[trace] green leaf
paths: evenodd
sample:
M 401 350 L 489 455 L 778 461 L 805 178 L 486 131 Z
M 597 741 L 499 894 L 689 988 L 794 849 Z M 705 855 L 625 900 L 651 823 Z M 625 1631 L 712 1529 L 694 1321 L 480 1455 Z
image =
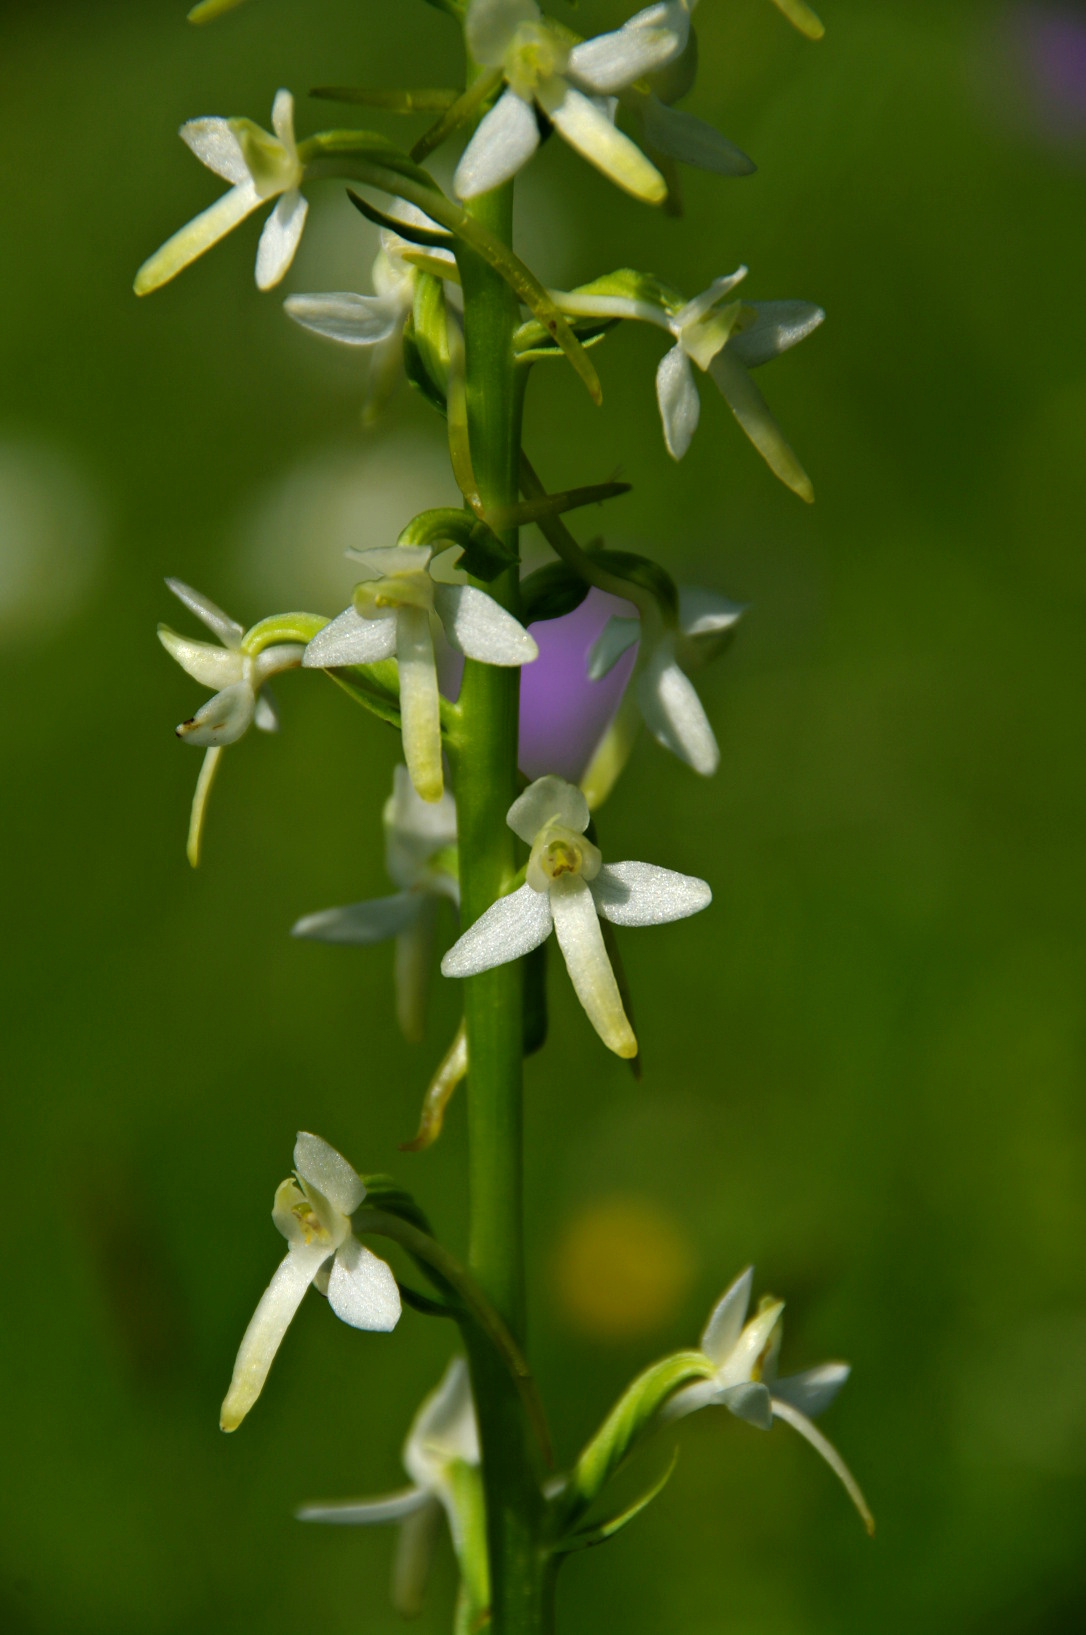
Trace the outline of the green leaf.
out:
M 674 313 L 684 305 L 684 297 L 676 290 L 653 275 L 630 268 L 621 268 L 572 289 L 571 295 L 599 296 L 636 301 Z
M 441 113 L 453 105 L 461 94 L 454 89 L 375 89 L 347 86 L 320 86 L 309 90 L 310 98 L 371 107 L 385 111 L 406 115 L 417 113 Z
M 583 578 L 560 560 L 546 564 L 528 575 L 520 582 L 524 625 L 562 617 L 575 609 L 584 601 L 590 587 Z
M 503 540 L 482 520 L 476 518 L 476 525 L 471 531 L 458 564 L 475 579 L 488 584 L 520 561 L 515 549 Z
M 534 320 L 529 320 L 516 331 L 514 337 L 514 348 L 518 363 L 526 364 L 565 356 L 563 350 L 550 336 L 543 326 Z M 620 322 L 617 318 L 600 319 L 580 319 L 571 321 L 571 329 L 586 349 L 599 343 L 607 332 Z
M 539 523 L 569 511 L 595 505 L 628 493 L 633 485 L 625 482 L 613 481 L 556 493 L 544 494 L 526 499 L 523 503 L 487 510 L 487 518 L 495 529 L 502 532 Z
M 425 1214 L 410 1192 L 389 1175 L 381 1173 L 360 1177 L 366 1189 L 366 1202 L 368 1207 L 383 1210 L 409 1222 L 419 1230 L 432 1237 L 432 1228 Z
M 459 1316 L 446 1302 L 432 1299 L 397 1279 L 397 1286 L 404 1304 L 423 1315 L 455 1319 Z
M 405 373 L 409 385 L 421 394 L 443 417 L 446 413 L 446 399 L 436 386 L 428 370 L 416 335 L 413 318 L 409 318 L 404 330 L 403 343 L 403 357 Z
M 474 122 L 477 114 L 499 89 L 503 80 L 502 69 L 494 68 L 480 73 L 478 77 L 453 104 L 444 110 L 439 118 L 412 146 L 411 157 L 420 162 L 440 146 L 458 130 Z
M 621 1510 L 593 1525 L 566 1535 L 553 1546 L 556 1553 L 565 1553 L 592 1547 L 604 1542 L 622 1530 L 661 1493 L 673 1474 L 678 1458 L 678 1449 L 675 1449 L 663 1473 L 637 1498 Z
M 381 665 L 367 666 L 354 666 L 342 669 L 331 669 L 325 672 L 336 685 L 355 701 L 377 717 L 398 730 L 402 730 L 402 722 L 397 691 L 393 693 L 372 679 L 372 672 L 390 667 L 396 675 L 398 689 L 398 674 L 394 660 L 385 660 Z
M 377 226 L 391 231 L 411 243 L 428 248 L 449 248 L 449 233 L 444 230 L 434 231 L 404 222 L 379 208 L 363 198 L 352 190 L 347 189 L 348 197 L 356 209 L 367 219 Z
M 401 532 L 396 543 L 409 546 L 460 547 L 461 554 L 456 565 L 483 582 L 489 582 L 518 562 L 519 558 L 513 547 L 501 540 L 485 521 L 462 509 L 437 508 L 418 514 Z
M 420 272 L 416 280 L 412 314 L 405 329 L 404 350 L 405 371 L 411 384 L 443 415 L 447 417 L 447 407 L 450 360 L 446 303 L 443 282 L 432 275 Z
M 636 553 L 612 549 L 598 549 L 591 552 L 592 559 L 604 566 L 612 573 L 636 586 L 649 591 L 660 606 L 666 619 L 674 624 L 678 618 L 678 590 L 673 579 L 661 565 L 648 558 Z

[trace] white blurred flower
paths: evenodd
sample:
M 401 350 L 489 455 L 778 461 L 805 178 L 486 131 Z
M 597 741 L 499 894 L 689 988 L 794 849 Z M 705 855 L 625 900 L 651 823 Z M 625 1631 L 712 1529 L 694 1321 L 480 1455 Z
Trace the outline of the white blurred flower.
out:
M 299 190 L 304 175 L 294 136 L 292 94 L 281 88 L 275 96 L 272 111 L 273 136 L 247 119 L 199 118 L 181 126 L 180 137 L 205 166 L 232 184 L 229 191 L 170 238 L 138 270 L 134 288 L 139 296 L 163 286 L 266 201 L 278 200 L 262 231 L 257 252 L 255 275 L 258 288 L 265 291 L 279 282 L 290 266 L 302 234 L 308 205 Z
M 398 765 L 394 771 L 394 789 L 383 810 L 387 873 L 400 890 L 394 895 L 310 914 L 293 925 L 293 936 L 340 944 L 368 945 L 395 938 L 396 1014 L 404 1035 L 413 1042 L 422 1037 L 424 1008 L 439 902 L 444 898 L 459 906 L 459 890 L 454 850 L 457 838 L 455 801 L 448 790 L 436 804 L 423 801 L 415 791 L 406 768 Z
M 536 105 L 574 149 L 629 193 L 657 204 L 667 195 L 663 177 L 632 141 L 615 128 L 609 97 L 681 53 L 689 36 L 689 9 L 684 0 L 671 0 L 645 8 L 618 30 L 571 46 L 565 32 L 543 17 L 535 0 L 470 0 L 465 26 L 468 49 L 475 62 L 502 73 L 507 89 L 481 121 L 461 159 L 454 178 L 454 189 L 461 198 L 472 198 L 507 182 L 531 157 L 540 142 Z
M 575 991 L 595 1030 L 610 1050 L 627 1059 L 637 1055 L 637 1041 L 627 1018 L 598 919 L 626 926 L 660 924 L 686 917 L 708 906 L 712 894 L 705 881 L 645 863 L 623 862 L 604 866 L 599 849 L 584 837 L 591 815 L 581 790 L 550 774 L 534 782 L 511 806 L 506 821 L 531 848 L 525 885 L 493 903 L 446 954 L 440 967 L 445 976 L 466 977 L 523 956 L 540 946 L 554 930 Z
M 439 686 L 431 621 L 436 617 L 452 647 L 475 661 L 504 666 L 519 666 L 537 657 L 537 644 L 517 620 L 484 591 L 460 582 L 455 570 L 446 567 L 447 550 L 436 557 L 431 546 L 397 546 L 355 553 L 370 577 L 354 589 L 353 605 L 331 622 L 309 643 L 302 661 L 305 667 L 333 668 L 397 658 L 404 755 L 414 787 L 425 801 L 440 801 L 443 791 Z
M 474 1517 L 466 1513 L 464 1472 L 476 1473 L 480 1462 L 479 1438 L 466 1361 L 459 1356 L 450 1362 L 437 1388 L 424 1400 L 411 1426 L 401 1457 L 412 1486 L 374 1499 L 307 1504 L 297 1511 L 298 1519 L 340 1525 L 399 1525 L 400 1536 L 394 1564 L 392 1598 L 396 1609 L 407 1616 L 418 1612 L 430 1564 L 435 1526 L 443 1509 L 446 1513 L 458 1560 L 463 1568 L 471 1552 L 468 1537 Z M 467 1490 L 474 1495 L 478 1490 L 477 1477 Z
M 383 1332 L 394 1329 L 401 1312 L 399 1291 L 391 1269 L 352 1235 L 350 1218 L 367 1195 L 363 1182 L 345 1158 L 318 1136 L 300 1131 L 294 1150 L 294 1179 L 286 1179 L 276 1191 L 272 1215 L 276 1227 L 288 1241 L 288 1251 L 262 1297 L 242 1339 L 219 1421 L 223 1430 L 234 1431 L 257 1400 L 282 1339 L 309 1286 L 315 1283 L 339 1318 L 354 1328 Z
M 861 1490 L 839 1454 L 810 1421 L 830 1405 L 850 1375 L 845 1363 L 826 1363 L 793 1376 L 777 1378 L 777 1364 L 784 1302 L 765 1298 L 751 1319 L 746 1321 L 753 1280 L 753 1268 L 746 1268 L 715 1305 L 701 1337 L 700 1348 L 714 1368 L 714 1378 L 682 1387 L 660 1410 L 663 1422 L 680 1418 L 705 1407 L 718 1405 L 761 1429 L 770 1429 L 775 1418 L 791 1425 L 816 1449 L 841 1481 L 870 1533 L 875 1526 Z

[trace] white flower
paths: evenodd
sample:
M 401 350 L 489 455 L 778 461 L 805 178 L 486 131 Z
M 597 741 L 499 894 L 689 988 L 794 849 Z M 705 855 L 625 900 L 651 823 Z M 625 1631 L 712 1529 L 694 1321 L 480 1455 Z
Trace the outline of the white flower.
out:
M 452 646 L 472 660 L 502 666 L 519 666 L 537 657 L 537 644 L 515 618 L 486 593 L 467 584 L 439 581 L 436 573 L 445 571 L 444 552 L 433 569 L 435 551 L 429 546 L 392 546 L 353 554 L 372 577 L 355 588 L 352 606 L 322 629 L 305 650 L 303 666 L 326 668 L 372 663 L 397 657 L 404 755 L 413 784 L 424 800 L 438 802 L 443 792 L 439 690 L 431 619 L 436 616 Z
M 395 937 L 395 972 L 397 1016 L 403 1033 L 411 1042 L 420 1039 L 438 906 L 442 897 L 459 906 L 459 890 L 455 860 L 451 855 L 457 839 L 455 801 L 448 790 L 437 803 L 424 802 L 415 791 L 405 766 L 394 769 L 394 789 L 383 810 L 387 872 L 399 889 L 395 895 L 308 915 L 294 925 L 292 935 L 332 943 L 369 945 Z
M 300 1132 L 294 1150 L 295 1179 L 286 1179 L 276 1191 L 272 1214 L 275 1225 L 288 1242 L 288 1251 L 261 1299 L 243 1337 L 219 1421 L 226 1432 L 236 1429 L 258 1398 L 279 1345 L 309 1286 L 315 1282 L 337 1316 L 353 1327 L 386 1333 L 396 1326 L 401 1310 L 399 1291 L 391 1269 L 352 1235 L 350 1218 L 367 1195 L 363 1182 L 345 1158 L 318 1136 Z
M 266 201 L 278 200 L 261 233 L 256 260 L 256 284 L 263 291 L 277 284 L 289 269 L 302 233 L 308 205 L 299 190 L 303 175 L 293 131 L 293 99 L 289 90 L 279 89 L 272 107 L 273 136 L 246 119 L 202 118 L 187 122 L 180 130 L 181 138 L 204 165 L 232 184 L 229 191 L 170 238 L 138 270 L 134 288 L 140 296 L 163 286 Z
M 464 26 L 469 53 L 480 64 L 501 71 L 508 88 L 481 121 L 461 159 L 454 178 L 454 189 L 461 198 L 472 198 L 507 182 L 530 158 L 541 140 L 534 103 L 572 147 L 630 194 L 656 204 L 666 196 L 665 180 L 638 148 L 613 125 L 613 109 L 604 100 L 680 54 L 689 36 L 689 11 L 683 0 L 651 5 L 614 32 L 570 46 L 564 32 L 543 18 L 536 0 L 471 0 Z
M 648 864 L 632 862 L 603 865 L 599 849 L 583 836 L 591 818 L 582 792 L 561 778 L 550 774 L 534 782 L 512 805 L 506 818 L 513 831 L 532 848 L 524 886 L 493 903 L 446 954 L 440 967 L 445 976 L 466 977 L 525 955 L 544 942 L 553 929 L 578 997 L 601 1040 L 620 1057 L 633 1058 L 638 1049 L 605 947 L 598 916 L 618 925 L 635 926 L 666 923 L 698 912 L 711 902 L 711 888 L 702 880 Z
M 170 590 L 217 638 L 218 645 L 184 637 L 163 623 L 158 626 L 158 637 L 167 651 L 193 679 L 216 692 L 192 717 L 175 728 L 178 738 L 207 750 L 194 797 L 188 847 L 190 861 L 196 866 L 206 806 L 222 749 L 238 740 L 253 723 L 264 732 L 278 731 L 278 717 L 268 692 L 263 690 L 270 676 L 301 665 L 305 649 L 301 643 L 275 643 L 252 655 L 243 648 L 244 629 L 205 596 L 173 577 L 165 581 Z
M 850 1375 L 845 1363 L 826 1363 L 793 1376 L 778 1379 L 776 1369 L 783 1301 L 764 1299 L 752 1319 L 745 1321 L 751 1294 L 754 1268 L 747 1268 L 732 1284 L 713 1309 L 700 1340 L 700 1348 L 714 1368 L 714 1378 L 683 1387 L 663 1406 L 661 1420 L 677 1419 L 707 1406 L 718 1405 L 761 1429 L 770 1429 L 775 1418 L 791 1425 L 819 1452 L 842 1482 L 870 1533 L 875 1525 L 860 1489 L 841 1457 L 810 1421 L 830 1405 Z
M 458 278 L 453 252 L 439 247 L 420 247 L 387 228 L 380 231 L 381 247 L 371 269 L 375 294 L 366 296 L 349 292 L 290 296 L 284 303 L 286 312 L 299 325 L 319 335 L 347 345 L 371 349 L 370 383 L 365 412 L 370 421 L 389 395 L 401 372 L 403 332 L 412 311 L 420 269 L 451 280 Z M 397 200 L 395 214 L 405 225 L 440 233 L 440 229 L 418 208 Z
M 393 1573 L 393 1601 L 398 1611 L 408 1616 L 418 1611 L 429 1565 L 435 1521 L 445 1509 L 458 1559 L 463 1564 L 468 1553 L 462 1501 L 464 1485 L 455 1479 L 465 1469 L 476 1471 L 480 1461 L 479 1439 L 466 1362 L 458 1357 L 451 1361 L 438 1387 L 423 1402 L 411 1426 L 402 1455 L 412 1486 L 374 1499 L 307 1504 L 296 1512 L 299 1520 L 345 1525 L 399 1524 L 401 1531 Z

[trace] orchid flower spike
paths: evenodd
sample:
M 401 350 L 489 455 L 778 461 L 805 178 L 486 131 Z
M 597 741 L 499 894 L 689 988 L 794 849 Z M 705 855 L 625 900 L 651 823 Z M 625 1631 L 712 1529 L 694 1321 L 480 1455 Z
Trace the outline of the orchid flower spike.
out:
M 516 619 L 485 592 L 460 581 L 465 577 L 446 565 L 447 550 L 437 557 L 432 546 L 397 545 L 353 554 L 370 576 L 355 588 L 352 606 L 331 622 L 309 643 L 302 661 L 305 667 L 335 668 L 397 657 L 404 755 L 413 785 L 424 801 L 438 802 L 443 792 L 439 687 L 431 620 L 437 618 L 450 644 L 472 660 L 500 666 L 521 666 L 538 655 L 537 644 Z
M 275 96 L 272 111 L 273 136 L 247 119 L 199 118 L 182 125 L 180 137 L 205 166 L 230 183 L 230 190 L 170 238 L 139 268 L 134 285 L 137 295 L 147 294 L 167 283 L 266 201 L 278 200 L 263 229 L 258 246 L 255 274 L 258 289 L 269 290 L 282 279 L 294 258 L 304 225 L 308 205 L 299 190 L 304 175 L 294 136 L 292 94 L 281 88 Z
M 657 741 L 703 777 L 716 772 L 720 757 L 716 738 L 688 672 L 706 664 L 726 646 L 744 609 L 721 595 L 694 587 L 679 587 L 678 628 L 659 623 L 654 635 L 644 630 L 640 618 L 612 617 L 588 654 L 588 677 L 595 682 L 605 676 L 636 641 L 640 644 L 637 664 L 617 715 L 605 733 L 580 784 L 594 812 L 610 792 L 630 755 L 641 719 Z
M 416 1043 L 423 1035 L 425 1001 L 439 904 L 443 897 L 459 907 L 459 890 L 455 850 L 457 839 L 455 801 L 448 790 L 437 803 L 424 802 L 415 791 L 406 768 L 398 765 L 394 771 L 394 788 L 383 809 L 387 872 L 399 889 L 395 895 L 310 914 L 293 925 L 293 936 L 340 944 L 368 945 L 395 938 L 396 1015 L 405 1037 Z
M 157 636 L 169 653 L 196 682 L 215 690 L 214 696 L 176 730 L 178 738 L 207 750 L 196 789 L 190 824 L 188 854 L 194 868 L 198 861 L 206 806 L 222 749 L 240 739 L 253 723 L 264 732 L 278 731 L 278 715 L 265 684 L 272 675 L 300 666 L 305 649 L 301 643 L 277 642 L 254 654 L 245 651 L 243 627 L 200 593 L 174 577 L 166 579 L 167 588 L 216 636 L 218 645 L 185 637 L 160 622 Z
M 565 31 L 543 17 L 535 0 L 471 0 L 464 25 L 468 52 L 478 63 L 500 72 L 508 88 L 481 121 L 462 157 L 454 177 L 454 191 L 465 200 L 489 191 L 512 178 L 531 158 L 540 141 L 536 105 L 575 150 L 628 193 L 651 203 L 660 203 L 667 194 L 665 179 L 630 139 L 615 128 L 612 110 L 605 100 L 668 62 L 685 48 L 689 32 L 689 8 L 684 0 L 666 0 L 642 10 L 619 30 L 574 45 Z
M 294 1178 L 285 1180 L 276 1191 L 272 1215 L 276 1227 L 288 1241 L 288 1250 L 259 1303 L 241 1341 L 229 1389 L 221 1409 L 220 1425 L 227 1432 L 237 1428 L 258 1398 L 278 1348 L 309 1286 L 315 1283 L 337 1316 L 352 1327 L 379 1332 L 392 1331 L 402 1311 L 398 1286 L 390 1267 L 353 1237 L 350 1218 L 366 1197 L 365 1185 L 347 1160 L 319 1136 L 300 1132 L 294 1150 Z
M 838 1362 L 826 1363 L 790 1377 L 776 1377 L 784 1302 L 766 1297 L 747 1322 L 754 1268 L 747 1268 L 732 1284 L 714 1307 L 701 1337 L 700 1348 L 714 1368 L 714 1377 L 681 1388 L 661 1409 L 661 1420 L 674 1420 L 707 1406 L 718 1405 L 761 1429 L 770 1429 L 775 1418 L 789 1424 L 815 1448 L 842 1482 L 870 1534 L 875 1524 L 860 1488 L 839 1454 L 810 1421 L 830 1405 L 849 1376 L 849 1366 Z
M 478 1432 L 466 1362 L 459 1356 L 450 1362 L 438 1386 L 423 1402 L 411 1426 L 401 1457 L 412 1484 L 406 1488 L 374 1499 L 307 1504 L 297 1511 L 298 1519 L 340 1525 L 399 1525 L 400 1536 L 393 1569 L 392 1598 L 396 1610 L 408 1617 L 419 1612 L 432 1554 L 435 1525 L 444 1509 L 464 1578 L 476 1554 L 482 1555 L 482 1569 L 485 1574 L 485 1551 L 477 1551 L 478 1540 L 472 1536 L 481 1515 L 480 1453 Z M 488 1596 L 485 1584 L 479 1586 L 475 1598 L 485 1608 Z
M 373 295 L 367 296 L 348 292 L 290 296 L 284 303 L 287 314 L 302 327 L 341 344 L 371 349 L 369 388 L 364 414 L 371 423 L 392 392 L 402 372 L 402 346 L 405 327 L 412 311 L 419 272 L 424 271 L 448 280 L 459 280 L 454 255 L 450 249 L 418 246 L 388 228 L 380 230 L 380 249 L 372 267 Z M 420 210 L 402 201 L 395 201 L 395 216 L 405 224 L 436 233 L 443 231 Z
M 599 916 L 617 925 L 635 926 L 665 923 L 692 915 L 709 905 L 712 893 L 705 881 L 649 864 L 628 861 L 604 866 L 599 849 L 584 836 L 590 820 L 589 808 L 581 791 L 558 776 L 548 775 L 532 783 L 508 810 L 507 823 L 531 849 L 525 885 L 493 903 L 446 954 L 440 967 L 445 976 L 465 977 L 524 956 L 542 944 L 554 929 L 576 994 L 603 1043 L 622 1058 L 634 1058 L 638 1048 L 604 943 Z

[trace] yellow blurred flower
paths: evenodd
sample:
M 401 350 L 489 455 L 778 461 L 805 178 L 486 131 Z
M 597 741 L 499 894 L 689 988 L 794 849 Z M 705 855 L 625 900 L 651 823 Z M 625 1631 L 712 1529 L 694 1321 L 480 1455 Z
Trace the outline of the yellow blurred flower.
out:
M 690 1243 L 670 1211 L 645 1197 L 616 1195 L 585 1207 L 573 1217 L 559 1240 L 552 1266 L 552 1286 L 556 1303 L 567 1325 L 594 1339 L 618 1342 L 650 1334 L 662 1328 L 677 1311 L 691 1283 L 695 1267 Z

